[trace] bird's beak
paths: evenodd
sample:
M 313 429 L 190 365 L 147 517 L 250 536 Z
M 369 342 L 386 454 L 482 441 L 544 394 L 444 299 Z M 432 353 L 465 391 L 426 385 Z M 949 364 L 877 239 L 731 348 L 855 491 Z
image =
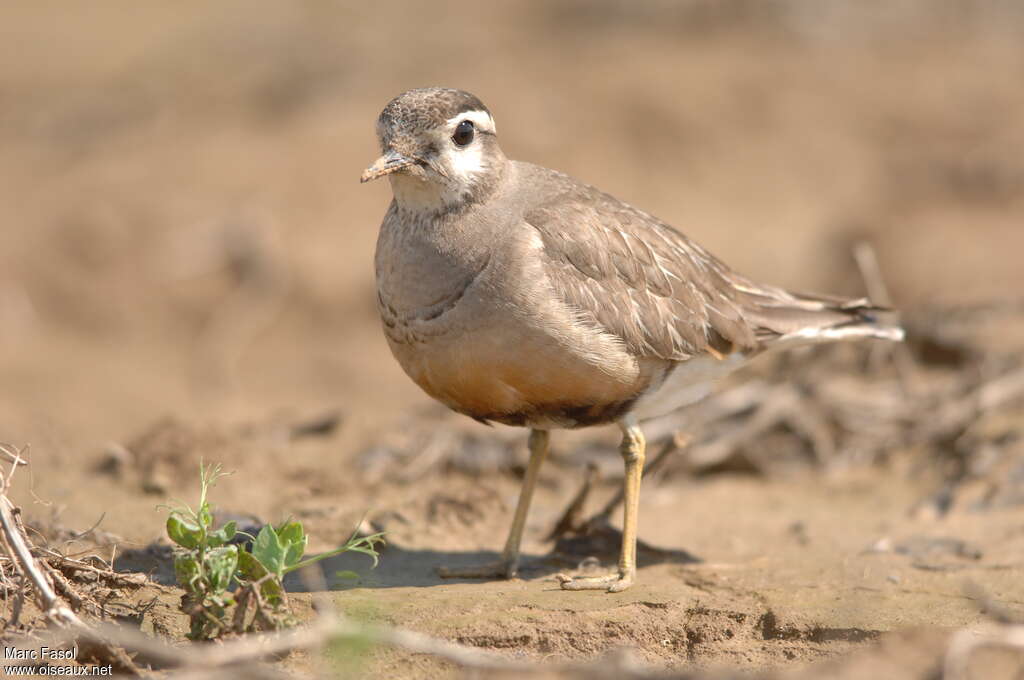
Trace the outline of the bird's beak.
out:
M 389 150 L 363 171 L 360 181 L 364 183 L 413 165 L 416 161 L 394 150 Z

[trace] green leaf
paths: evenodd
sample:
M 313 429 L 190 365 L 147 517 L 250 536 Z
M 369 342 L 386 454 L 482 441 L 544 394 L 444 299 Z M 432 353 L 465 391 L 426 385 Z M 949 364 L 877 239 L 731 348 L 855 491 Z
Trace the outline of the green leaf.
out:
M 355 532 L 342 547 L 312 557 L 287 567 L 284 573 L 288 573 L 342 553 L 352 551 L 369 555 L 373 561 L 373 567 L 377 567 L 379 554 L 375 547 L 377 543 L 384 544 L 384 533 L 380 532 L 366 537 L 358 537 Z
M 282 525 L 277 531 L 278 537 L 284 549 L 284 561 L 283 565 L 285 570 L 299 563 L 304 553 L 308 542 L 308 538 L 305 534 L 301 523 L 292 521 Z
M 209 503 L 204 502 L 200 507 L 197 514 L 197 517 L 200 527 L 204 530 L 208 531 L 213 525 L 213 518 Z
M 238 572 L 245 581 L 255 582 L 267 576 L 269 571 L 250 553 L 243 550 L 238 552 Z M 279 580 L 269 579 L 261 584 L 260 593 L 270 604 L 277 604 L 283 600 L 283 589 Z
M 201 544 L 203 537 L 203 532 L 196 524 L 175 514 L 171 514 L 168 518 L 166 524 L 166 531 L 171 540 L 183 547 L 187 549 L 195 549 Z
M 179 584 L 187 590 L 195 593 L 200 577 L 199 566 L 197 561 L 193 555 L 189 554 L 180 554 L 175 557 L 174 566 L 176 578 Z
M 212 547 L 220 546 L 229 543 L 236 533 L 236 522 L 232 520 L 226 523 L 224 526 L 217 530 L 209 533 L 208 538 L 208 544 Z
M 373 562 L 372 568 L 376 568 L 379 563 L 379 553 L 372 547 L 352 546 L 348 549 L 353 552 L 357 552 L 370 556 Z
M 273 527 L 269 525 L 265 525 L 258 534 L 252 546 L 252 555 L 270 572 L 276 574 L 279 578 L 283 576 L 285 567 L 285 549 Z
M 360 578 L 358 573 L 354 571 L 350 570 L 342 570 L 334 573 L 336 578 L 351 580 L 355 580 Z
M 257 581 L 265 576 L 269 573 L 265 567 L 250 553 L 243 550 L 238 553 L 238 571 L 242 578 L 251 582 Z
M 302 525 L 296 521 L 290 521 L 278 526 L 277 533 L 282 543 L 292 543 L 305 542 L 306 539 Z
M 349 550 L 365 554 L 371 557 L 373 561 L 372 568 L 376 568 L 379 563 L 379 553 L 376 547 L 378 544 L 385 545 L 384 532 L 378 532 L 378 533 L 359 538 L 355 532 L 346 545 Z
M 208 552 L 205 559 L 207 575 L 212 590 L 216 595 L 224 592 L 229 586 L 238 566 L 238 548 L 235 544 L 216 548 Z

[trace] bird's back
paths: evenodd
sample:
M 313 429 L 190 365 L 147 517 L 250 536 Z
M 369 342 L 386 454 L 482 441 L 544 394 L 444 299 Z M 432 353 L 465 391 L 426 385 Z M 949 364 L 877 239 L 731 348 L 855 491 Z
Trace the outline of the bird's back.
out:
M 701 355 L 724 356 L 734 351 L 755 352 L 800 338 L 805 340 L 871 336 L 898 340 L 899 330 L 876 323 L 874 312 L 878 309 L 865 300 L 793 293 L 774 286 L 759 284 L 733 271 L 720 260 L 670 225 L 597 189 L 555 171 L 520 163 L 529 185 L 538 187 L 522 211 L 523 221 L 538 233 L 543 243 L 542 260 L 555 292 L 587 322 L 617 336 L 634 354 L 682 362 Z

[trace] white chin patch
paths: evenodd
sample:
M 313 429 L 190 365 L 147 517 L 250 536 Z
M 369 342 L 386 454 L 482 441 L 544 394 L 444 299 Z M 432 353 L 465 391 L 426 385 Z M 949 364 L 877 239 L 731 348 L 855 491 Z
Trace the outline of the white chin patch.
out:
M 389 176 L 394 196 L 400 205 L 415 212 L 429 212 L 442 209 L 447 206 L 456 204 L 460 199 L 459 193 L 452 190 L 443 185 L 403 173 L 394 173 Z
M 443 153 L 443 166 L 449 168 L 455 180 L 465 184 L 471 183 L 476 175 L 484 170 L 482 146 L 475 142 L 464 148 L 448 147 Z

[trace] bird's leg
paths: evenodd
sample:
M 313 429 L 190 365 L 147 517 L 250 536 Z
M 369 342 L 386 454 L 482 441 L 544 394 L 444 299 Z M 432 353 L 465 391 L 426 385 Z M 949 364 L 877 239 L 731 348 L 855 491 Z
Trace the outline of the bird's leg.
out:
M 497 562 L 466 568 L 439 568 L 438 573 L 443 578 L 513 578 L 517 575 L 521 539 L 525 526 L 529 508 L 540 470 L 549 450 L 549 431 L 535 429 L 530 431 L 529 442 L 530 456 L 511 528 L 501 557 Z
M 610 592 L 620 592 L 628 588 L 634 583 L 636 568 L 636 546 L 640 488 L 645 456 L 645 439 L 641 430 L 635 423 L 623 423 L 623 438 L 620 449 L 625 465 L 624 494 L 624 514 L 621 550 L 617 574 L 606 576 L 573 578 L 560 574 L 556 576 L 564 590 L 581 590 L 606 589 Z

